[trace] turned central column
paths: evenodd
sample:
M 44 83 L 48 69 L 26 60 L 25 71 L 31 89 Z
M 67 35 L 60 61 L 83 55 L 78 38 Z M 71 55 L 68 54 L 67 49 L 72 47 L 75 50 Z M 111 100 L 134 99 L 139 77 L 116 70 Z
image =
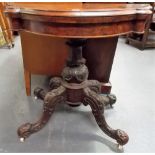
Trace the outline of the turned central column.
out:
M 65 43 L 69 46 L 70 46 L 69 56 L 67 62 L 67 66 L 70 67 L 76 67 L 82 64 L 85 64 L 85 60 L 82 55 L 83 46 L 85 45 L 86 41 L 86 39 L 71 39 Z
M 70 51 L 68 59 L 66 63 L 66 67 L 63 69 L 62 74 L 63 81 L 62 83 L 67 89 L 67 101 L 70 106 L 79 106 L 81 103 L 83 96 L 83 88 L 85 84 L 86 86 L 86 82 L 88 78 L 88 69 L 85 64 L 86 61 L 85 60 L 82 56 L 82 49 L 86 42 L 86 39 L 69 39 L 71 40 L 67 41 L 67 45 L 70 46 Z

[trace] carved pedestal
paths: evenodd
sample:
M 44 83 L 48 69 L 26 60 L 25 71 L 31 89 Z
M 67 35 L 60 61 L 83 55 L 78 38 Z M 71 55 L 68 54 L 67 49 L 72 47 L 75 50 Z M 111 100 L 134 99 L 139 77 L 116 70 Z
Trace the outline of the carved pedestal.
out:
M 88 80 L 88 70 L 85 64 L 85 60 L 82 56 L 82 49 L 87 39 L 70 39 L 66 44 L 71 47 L 70 55 L 65 67 L 62 73 L 62 78 L 57 77 L 50 79 L 50 90 L 46 93 L 43 89 L 39 88 L 35 89 L 34 93 L 37 98 L 44 100 L 43 111 L 42 117 L 35 123 L 27 123 L 21 126 L 18 130 L 18 134 L 20 138 L 24 141 L 24 139 L 43 128 L 46 124 L 51 116 L 57 104 L 61 102 L 68 104 L 71 106 L 78 106 L 83 103 L 85 106 L 90 105 L 93 114 L 95 118 L 98 125 L 105 134 L 116 140 L 118 144 L 123 145 L 128 142 L 128 135 L 123 131 L 119 129 L 115 130 L 109 127 L 104 117 L 104 106 L 114 104 L 117 98 L 113 95 L 105 95 L 107 96 L 100 95 L 101 85 L 98 81 L 94 80 Z

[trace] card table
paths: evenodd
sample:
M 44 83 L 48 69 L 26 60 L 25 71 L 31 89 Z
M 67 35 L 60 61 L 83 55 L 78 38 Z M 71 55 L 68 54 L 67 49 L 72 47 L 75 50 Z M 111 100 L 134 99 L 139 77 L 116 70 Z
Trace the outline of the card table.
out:
M 101 130 L 110 137 L 116 140 L 119 145 L 124 145 L 128 142 L 129 138 L 127 134 L 123 130 L 111 128 L 107 123 L 104 116 L 104 108 L 107 104 L 111 104 L 115 102 L 115 96 L 105 96 L 101 95 L 101 85 L 99 81 L 95 80 L 88 80 L 89 71 L 85 64 L 86 60 L 82 57 L 82 51 L 89 38 L 111 38 L 130 33 L 130 32 L 143 33 L 144 31 L 147 19 L 150 18 L 151 12 L 151 6 L 146 4 L 106 3 L 78 3 L 80 2 L 72 3 L 65 2 L 63 3 L 38 3 L 14 3 L 14 5 L 6 6 L 5 13 L 9 19 L 13 30 L 23 31 L 63 38 L 67 39 L 66 43 L 69 47 L 69 57 L 63 70 L 61 78 L 59 77 L 55 77 L 50 80 L 50 88 L 48 92 L 46 92 L 41 88 L 36 88 L 34 91 L 36 98 L 43 100 L 43 113 L 40 119 L 34 123 L 26 123 L 19 127 L 18 132 L 19 138 L 23 141 L 32 134 L 39 131 L 46 125 L 54 111 L 55 107 L 59 104 L 68 104 L 71 106 L 89 105 L 91 108 L 96 121 Z M 87 50 L 87 54 L 89 55 L 89 50 Z

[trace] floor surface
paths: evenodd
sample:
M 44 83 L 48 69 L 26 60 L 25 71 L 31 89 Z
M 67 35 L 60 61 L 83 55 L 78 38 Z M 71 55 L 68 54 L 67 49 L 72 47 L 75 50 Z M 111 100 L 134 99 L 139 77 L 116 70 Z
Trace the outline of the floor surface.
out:
M 34 97 L 27 97 L 25 93 L 21 50 L 20 39 L 18 36 L 15 41 L 15 47 L 12 49 L 0 49 L 0 126 L 0 152 L 122 152 L 117 149 L 116 142 L 107 136 L 100 130 L 95 121 L 89 107 L 80 106 L 82 107 L 73 108 L 66 106 L 62 106 L 57 108 L 48 125 L 44 129 L 28 138 L 24 143 L 20 142 L 16 133 L 17 128 L 22 124 L 28 122 L 35 122 L 41 114 L 42 108 L 42 102 L 34 100 Z M 113 109 L 106 109 L 105 114 L 107 122 L 114 128 L 119 128 L 125 130 L 128 134 L 130 138 L 128 144 L 124 146 L 124 152 L 143 152 L 147 153 L 151 152 L 155 152 L 155 93 L 155 49 L 149 49 L 141 51 L 131 46 L 125 44 L 123 39 L 119 39 L 119 40 L 110 79 L 113 86 L 112 90 L 117 96 L 117 103 L 115 104 Z M 32 90 L 37 86 L 43 87 L 47 86 L 48 77 L 44 76 L 32 75 Z

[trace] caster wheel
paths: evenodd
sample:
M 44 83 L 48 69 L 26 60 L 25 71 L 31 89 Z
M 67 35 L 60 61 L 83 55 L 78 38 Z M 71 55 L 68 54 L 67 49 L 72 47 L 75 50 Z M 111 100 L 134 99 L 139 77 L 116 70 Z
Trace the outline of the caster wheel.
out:
M 40 99 L 44 99 L 45 93 L 43 89 L 41 88 L 35 88 L 34 92 L 34 96 L 35 100 Z
M 36 96 L 33 98 L 36 100 L 39 98 Z
M 25 140 L 25 138 L 21 137 L 20 140 L 20 142 L 24 142 Z
M 119 144 L 117 144 L 117 146 L 118 150 L 122 152 L 123 150 L 123 146 Z

